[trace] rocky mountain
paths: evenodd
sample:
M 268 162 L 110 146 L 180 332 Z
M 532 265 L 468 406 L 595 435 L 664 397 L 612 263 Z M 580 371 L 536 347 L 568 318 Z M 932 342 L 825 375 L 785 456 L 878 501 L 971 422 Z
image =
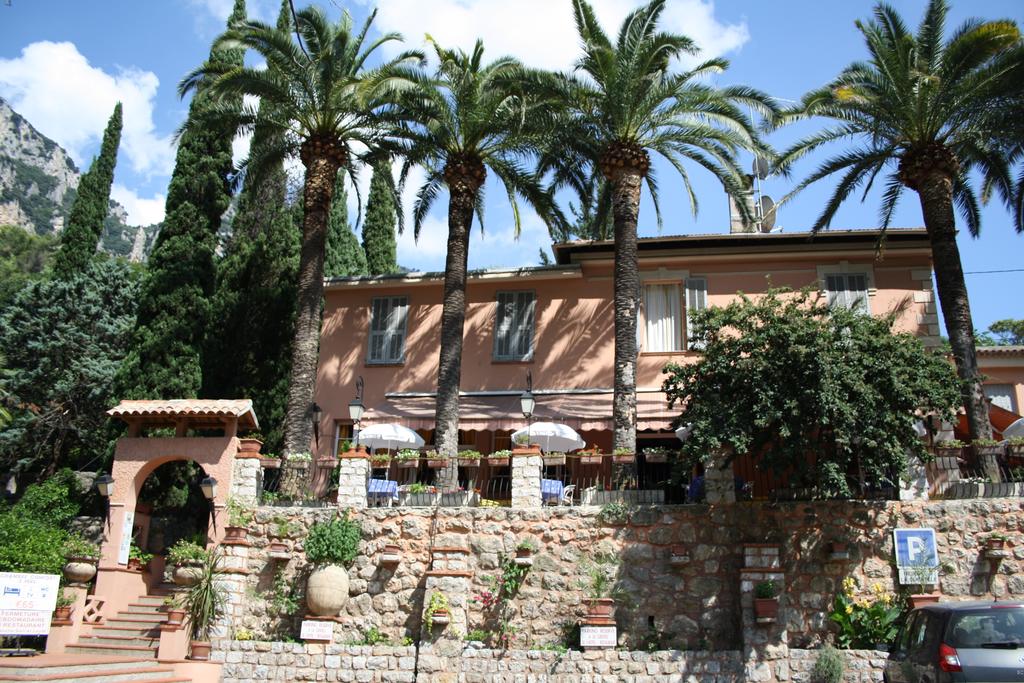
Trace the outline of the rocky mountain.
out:
M 81 173 L 67 152 L 56 143 L 43 135 L 0 98 L 0 224 L 16 225 L 36 234 L 59 233 L 76 195 Z M 128 226 L 126 209 L 112 199 L 100 242 L 100 249 L 105 252 L 126 257 L 134 261 L 144 260 L 160 228 L 159 224 L 147 226 Z

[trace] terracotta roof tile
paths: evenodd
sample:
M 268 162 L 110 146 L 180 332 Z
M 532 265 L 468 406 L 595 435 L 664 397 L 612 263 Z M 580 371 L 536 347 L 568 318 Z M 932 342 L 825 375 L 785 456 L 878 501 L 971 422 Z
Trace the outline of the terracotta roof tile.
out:
M 242 426 L 250 425 L 259 428 L 251 399 L 170 399 L 168 400 L 125 400 L 106 412 L 109 416 L 118 418 L 145 417 L 237 417 Z

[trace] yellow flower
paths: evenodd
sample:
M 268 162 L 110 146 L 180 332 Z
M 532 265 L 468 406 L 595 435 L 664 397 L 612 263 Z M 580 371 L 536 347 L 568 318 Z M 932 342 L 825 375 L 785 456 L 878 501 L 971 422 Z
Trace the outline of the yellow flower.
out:
M 852 577 L 848 577 L 843 580 L 843 585 L 842 583 L 844 593 L 852 596 L 857 586 L 856 581 Z
M 884 589 L 881 583 L 875 582 L 872 586 L 872 591 L 877 595 L 883 593 Z
M 847 604 L 845 610 L 848 615 L 853 613 L 854 609 L 852 604 Z

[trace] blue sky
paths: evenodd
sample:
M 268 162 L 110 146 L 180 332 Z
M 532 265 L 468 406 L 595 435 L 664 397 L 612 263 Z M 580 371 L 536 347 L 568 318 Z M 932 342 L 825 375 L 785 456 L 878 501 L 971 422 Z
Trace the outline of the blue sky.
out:
M 174 156 L 171 137 L 188 109 L 175 93 L 178 80 L 206 56 L 211 40 L 221 31 L 232 0 L 105 0 L 101 2 L 16 0 L 0 7 L 0 95 L 44 133 L 67 148 L 80 166 L 88 166 L 115 101 L 124 102 L 125 124 L 113 195 L 127 207 L 132 223 L 159 221 Z M 746 0 L 668 0 L 665 27 L 692 36 L 704 50 L 702 56 L 726 56 L 732 67 L 716 82 L 749 84 L 781 99 L 796 100 L 806 91 L 825 83 L 847 64 L 866 55 L 853 21 L 870 16 L 872 1 L 781 0 L 769 3 Z M 528 63 L 549 68 L 569 68 L 577 50 L 569 0 L 390 0 L 381 4 L 376 26 L 403 33 L 408 44 L 421 46 L 426 32 L 443 44 L 469 48 L 479 35 L 492 58 L 510 52 Z M 1024 236 L 1014 233 L 1005 210 L 995 203 L 984 210 L 982 236 L 978 241 L 961 232 L 960 251 L 967 277 L 976 327 L 982 329 L 999 318 L 1024 318 L 1023 273 L 982 274 L 976 272 L 1020 268 Z M 499 187 L 489 187 L 485 234 L 474 231 L 470 251 L 471 267 L 536 264 L 538 249 L 549 244 L 545 229 L 536 217 L 528 214 L 520 240 L 513 239 L 510 214 Z M 728 204 L 719 184 L 701 171 L 692 172 L 700 204 L 699 216 L 693 219 L 677 181 L 659 164 L 665 222 L 662 234 L 715 233 L 728 231 Z M 446 202 L 440 202 L 427 222 L 418 245 L 408 233 L 399 239 L 399 262 L 410 268 L 443 269 Z M 807 191 L 780 211 L 777 223 L 788 231 L 805 230 L 817 216 L 833 184 L 827 181 Z M 951 27 L 968 17 L 1024 19 L 1024 3 L 1019 0 L 953 0 Z M 878 191 L 862 203 L 853 199 L 838 212 L 833 228 L 860 228 L 877 226 Z M 594 0 L 599 17 L 610 31 L 636 2 L 632 0 Z M 765 182 L 765 191 L 778 199 L 822 159 L 818 156 L 795 168 L 793 179 L 773 178 Z M 923 222 L 915 193 L 906 193 L 892 225 L 917 226 Z M 362 0 L 323 0 L 324 8 L 336 15 L 345 7 L 361 20 L 373 5 Z M 248 0 L 249 15 L 272 21 L 280 5 L 276 0 Z M 820 125 L 816 122 L 773 134 L 768 140 L 778 148 Z M 925 4 L 924 0 L 894 0 L 910 25 L 917 25 Z M 641 235 L 658 235 L 650 202 L 641 206 Z M 238 154 L 244 154 L 245 141 L 237 141 Z

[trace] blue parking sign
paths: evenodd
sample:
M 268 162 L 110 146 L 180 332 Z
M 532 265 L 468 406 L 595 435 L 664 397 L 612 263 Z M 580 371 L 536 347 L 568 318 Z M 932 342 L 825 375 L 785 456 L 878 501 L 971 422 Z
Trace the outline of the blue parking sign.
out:
M 896 560 L 901 584 L 933 584 L 937 582 L 938 556 L 934 529 L 929 528 L 896 528 L 893 532 Z

